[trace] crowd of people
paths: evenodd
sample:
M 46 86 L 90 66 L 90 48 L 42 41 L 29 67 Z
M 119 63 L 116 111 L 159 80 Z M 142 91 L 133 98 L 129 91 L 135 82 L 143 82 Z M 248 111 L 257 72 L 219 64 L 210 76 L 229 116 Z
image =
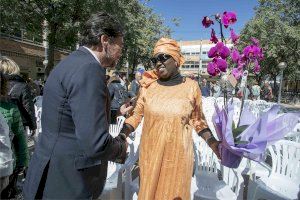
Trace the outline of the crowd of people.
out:
M 243 95 L 245 95 L 244 99 L 259 100 L 273 101 L 274 100 L 273 91 L 272 93 L 273 90 L 271 86 L 268 81 L 265 81 L 261 87 L 255 80 L 252 84 L 247 84 L 246 89 L 245 87 L 245 92 L 241 91 L 244 90 L 238 85 L 234 88 L 226 88 L 227 92 L 232 97 L 243 98 Z M 201 82 L 200 84 L 202 96 L 206 97 L 211 96 L 216 98 L 218 97 L 222 97 L 224 93 L 224 90 L 221 85 L 219 81 L 212 80 L 214 81 L 208 82 L 204 77 Z
M 180 75 L 179 68 L 184 62 L 178 43 L 174 39 L 162 38 L 156 42 L 151 61 L 155 69 L 149 71 L 139 70 L 135 73 L 135 79 L 129 82 L 128 77 L 116 72 L 110 77 L 106 73 L 106 69 L 114 68 L 121 55 L 123 44 L 123 30 L 121 24 L 109 14 L 103 13 L 96 13 L 86 22 L 84 31 L 82 35 L 81 47 L 73 52 L 55 67 L 47 79 L 45 85 L 40 81 L 25 80 L 20 74 L 20 69 L 14 61 L 6 57 L 1 57 L 0 70 L 1 74 L 0 128 L 10 131 L 1 131 L 1 144 L 5 149 L 5 156 L 0 158 L 1 182 L 1 198 L 7 199 L 14 198 L 17 193 L 16 178 L 21 172 L 26 176 L 23 191 L 25 199 L 59 198 L 68 199 L 83 199 L 99 197 L 104 187 L 106 178 L 108 161 L 124 163 L 126 158 L 126 152 L 128 145 L 126 139 L 135 129 L 144 117 L 143 135 L 141 140 L 139 161 L 140 173 L 140 184 L 139 199 L 190 199 L 190 183 L 193 171 L 193 155 L 192 128 L 200 135 L 219 158 L 218 142 L 212 135 L 202 111 L 202 96 L 209 96 L 220 97 L 223 92 L 220 84 L 216 81 L 208 82 L 204 78 L 199 86 L 196 81 Z M 43 96 L 42 131 L 35 146 L 35 150 L 28 168 L 29 156 L 26 137 L 34 135 L 37 127 L 34 108 L 35 96 Z M 248 87 L 244 98 L 263 99 L 272 100 L 272 90 L 267 81 L 262 88 L 256 83 Z M 127 118 L 120 134 L 114 138 L 109 134 L 109 124 L 115 123 L 118 115 L 122 115 Z M 234 90 L 234 95 L 241 98 L 239 89 Z M 179 180 L 174 182 L 174 176 Z
M 18 174 L 22 173 L 25 174 L 25 169 L 27 168 L 29 159 L 28 144 L 28 136 L 34 136 L 37 128 L 34 105 L 34 99 L 38 92 L 33 88 L 31 83 L 26 81 L 20 74 L 20 68 L 12 59 L 3 56 L 0 60 L 0 74 L 1 78 L 0 83 L 1 87 L 0 108 L 0 114 L 3 119 L 2 121 L 1 127 L 6 127 L 3 125 L 5 121 L 9 130 L 8 136 L 5 131 L 1 131 L 1 135 L 5 140 L 4 148 L 8 153 L 11 146 L 12 155 L 7 153 L 8 157 L 1 157 L 1 189 L 0 187 L 1 195 L 1 199 L 6 199 L 15 198 L 18 192 L 17 185 Z M 2 164 L 7 162 L 11 164 L 5 165 Z M 11 168 L 11 165 L 13 170 L 7 170 Z M 1 149 L 2 151 L 2 144 Z

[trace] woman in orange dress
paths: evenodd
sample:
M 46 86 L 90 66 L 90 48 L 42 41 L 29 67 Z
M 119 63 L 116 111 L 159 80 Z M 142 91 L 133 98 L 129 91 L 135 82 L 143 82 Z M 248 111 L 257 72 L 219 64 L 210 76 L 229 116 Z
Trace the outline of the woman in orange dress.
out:
M 180 52 L 180 48 L 176 41 L 168 38 L 162 38 L 155 44 L 154 56 L 151 60 L 156 70 L 145 72 L 141 81 L 141 87 L 135 109 L 130 117 L 126 119 L 123 132 L 127 135 L 137 127 L 143 116 L 144 120 L 140 145 L 139 163 L 140 169 L 140 188 L 138 196 L 140 200 L 149 200 L 190 199 L 190 190 L 194 159 L 193 148 L 192 129 L 195 129 L 200 136 L 204 138 L 215 153 L 219 156 L 217 147 L 219 143 L 212 135 L 209 129 L 202 111 L 202 99 L 200 89 L 196 81 L 181 76 L 179 72 L 179 68 L 184 62 L 184 58 Z

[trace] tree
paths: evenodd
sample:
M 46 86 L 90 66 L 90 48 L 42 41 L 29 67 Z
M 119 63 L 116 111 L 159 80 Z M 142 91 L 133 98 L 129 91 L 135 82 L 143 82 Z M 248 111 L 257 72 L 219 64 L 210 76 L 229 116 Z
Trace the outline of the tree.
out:
M 295 72 L 300 71 L 300 62 L 299 64 L 300 50 L 299 46 L 300 42 L 300 2 L 292 0 L 260 0 L 254 17 L 247 23 L 241 33 L 241 46 L 243 42 L 248 43 L 250 38 L 253 37 L 258 38 L 264 51 L 264 59 L 261 63 L 261 72 L 257 79 L 259 82 L 269 75 L 274 81 L 275 93 L 277 92 L 276 79 L 280 72 L 278 65 L 282 61 L 286 62 L 288 67 L 284 72 L 285 77 L 291 80 L 298 78 Z
M 76 0 L 72 1 L 52 0 L 3 0 L 1 3 L 1 19 L 3 19 L 1 27 L 1 32 L 5 32 L 11 34 L 15 34 L 18 30 L 22 29 L 26 30 L 28 36 L 37 38 L 41 41 L 42 31 L 42 25 L 45 19 L 48 24 L 48 38 L 47 38 L 49 46 L 48 55 L 48 63 L 45 70 L 45 74 L 47 77 L 54 65 L 54 48 L 60 46 L 69 49 L 74 48 L 77 39 L 76 37 L 78 29 L 78 22 L 84 20 L 88 15 L 88 6 L 90 1 L 86 1 Z
M 149 61 L 155 41 L 160 37 L 164 35 L 169 35 L 170 29 L 164 26 L 162 21 L 158 15 L 154 14 L 152 10 L 137 0 L 129 0 L 125 1 L 121 0 L 76 0 L 72 1 L 68 0 L 2 0 L 0 4 L 1 12 L 1 31 L 10 34 L 16 34 L 21 30 L 26 30 L 26 37 L 33 37 L 40 41 L 42 37 L 42 23 L 47 19 L 49 32 L 47 40 L 49 45 L 48 58 L 49 62 L 45 70 L 46 76 L 50 73 L 54 65 L 54 48 L 59 47 L 63 47 L 66 49 L 75 49 L 75 45 L 78 41 L 78 37 L 77 33 L 81 30 L 84 23 L 92 13 L 104 11 L 116 16 L 125 26 L 125 46 L 122 59 L 119 63 L 118 68 L 122 68 L 127 61 L 132 68 L 132 72 L 139 63 L 143 63 L 146 67 L 150 65 Z

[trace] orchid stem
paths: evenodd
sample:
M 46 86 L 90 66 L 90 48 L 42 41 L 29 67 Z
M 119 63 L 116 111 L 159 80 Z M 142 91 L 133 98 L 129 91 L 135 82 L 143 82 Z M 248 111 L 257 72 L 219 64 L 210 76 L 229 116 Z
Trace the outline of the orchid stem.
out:
M 223 31 L 222 24 L 221 20 L 218 20 L 220 27 L 221 39 L 223 43 L 225 43 L 226 46 L 225 36 L 224 38 Z
M 241 105 L 239 118 L 237 127 L 241 126 L 240 125 L 240 121 L 243 110 L 244 103 L 247 87 L 247 86 L 248 76 L 245 82 L 245 85 L 242 91 L 242 100 Z M 246 66 L 246 68 L 247 72 L 248 71 L 249 65 L 250 64 L 248 60 Z
M 241 115 L 242 115 L 244 103 L 246 91 L 246 87 L 247 87 L 246 85 L 243 89 L 243 93 L 241 105 L 240 111 L 239 118 L 237 126 L 238 128 L 240 125 Z

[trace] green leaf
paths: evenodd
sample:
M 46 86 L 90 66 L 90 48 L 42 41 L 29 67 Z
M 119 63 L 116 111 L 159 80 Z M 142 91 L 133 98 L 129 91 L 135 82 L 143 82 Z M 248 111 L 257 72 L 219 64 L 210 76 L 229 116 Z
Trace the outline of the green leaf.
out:
M 242 144 L 248 144 L 250 142 L 246 141 L 235 141 L 235 145 Z
M 236 140 L 236 139 L 244 130 L 248 128 L 249 125 L 244 125 L 239 127 L 238 127 L 232 130 L 234 139 Z

